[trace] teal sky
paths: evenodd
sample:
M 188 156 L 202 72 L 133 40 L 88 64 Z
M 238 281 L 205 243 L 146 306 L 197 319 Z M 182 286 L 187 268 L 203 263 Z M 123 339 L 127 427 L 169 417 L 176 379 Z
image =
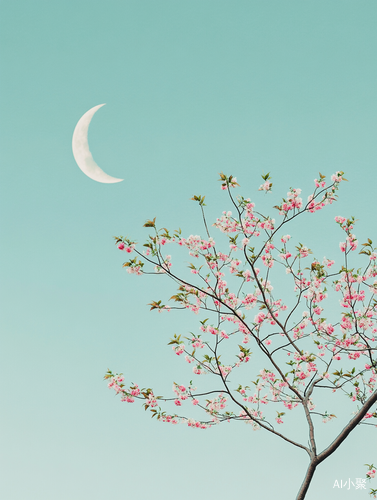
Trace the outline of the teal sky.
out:
M 235 423 L 196 433 L 187 427 L 158 424 L 137 404 L 125 405 L 109 391 L 102 379 L 107 367 L 125 374 L 126 379 L 170 395 L 172 380 L 190 381 L 192 370 L 173 355 L 167 343 L 174 333 L 185 333 L 193 321 L 185 316 L 149 314 L 148 301 L 165 297 L 171 290 L 164 283 L 128 275 L 122 268 L 123 258 L 114 246 L 112 236 L 122 234 L 143 240 L 145 219 L 156 216 L 162 227 L 181 228 L 187 235 L 202 233 L 200 214 L 190 198 L 195 194 L 207 195 L 210 218 L 230 208 L 217 180 L 220 170 L 237 176 L 243 193 L 264 207 L 275 204 L 292 187 L 301 187 L 307 196 L 319 171 L 328 175 L 343 169 L 349 182 L 340 188 L 340 201 L 298 229 L 320 256 L 332 257 L 341 238 L 332 219 L 336 214 L 359 218 L 356 234 L 375 239 L 377 75 L 377 4 L 371 1 L 213 0 L 170 1 L 20 0 L 3 3 L 1 10 L 1 227 L 2 378 L 0 497 L 6 500 L 116 500 L 173 499 L 294 498 L 306 468 L 306 455 L 272 437 Z M 332 489 L 335 480 L 365 476 L 364 463 L 376 462 L 377 432 L 365 427 L 356 430 L 347 443 L 318 469 L 308 498 L 366 498 L 366 493 Z M 126 179 L 120 184 L 104 185 L 87 178 L 76 165 L 70 148 L 74 126 L 87 109 L 106 103 L 94 116 L 89 132 L 90 147 L 97 164 L 110 175 Z M 271 172 L 276 193 L 268 197 L 258 193 L 261 172 Z M 338 423 L 329 423 L 323 432 L 323 446 L 335 435 Z

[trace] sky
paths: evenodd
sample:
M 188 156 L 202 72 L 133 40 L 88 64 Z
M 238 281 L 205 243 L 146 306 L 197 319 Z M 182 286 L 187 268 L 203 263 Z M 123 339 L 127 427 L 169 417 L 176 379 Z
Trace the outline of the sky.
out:
M 221 500 L 238 497 L 289 500 L 295 497 L 307 466 L 306 454 L 273 437 L 236 422 L 196 432 L 184 426 L 168 426 L 152 420 L 139 403 L 125 405 L 108 390 L 102 378 L 108 368 L 125 374 L 126 380 L 169 394 L 173 380 L 189 380 L 193 372 L 166 346 L 174 333 L 186 333 L 190 321 L 186 315 L 149 313 L 149 301 L 167 297 L 171 290 L 166 282 L 128 275 L 122 267 L 124 258 L 114 246 L 113 236 L 128 235 L 141 241 L 146 235 L 144 220 L 156 217 L 162 227 L 181 228 L 185 235 L 202 233 L 200 213 L 190 198 L 196 194 L 205 195 L 211 220 L 229 208 L 217 181 L 220 170 L 238 177 L 241 192 L 266 208 L 276 203 L 293 185 L 308 195 L 319 172 L 328 175 L 343 169 L 349 182 L 341 186 L 339 201 L 310 222 L 296 228 L 317 253 L 330 257 L 341 239 L 332 220 L 335 215 L 356 216 L 360 238 L 372 237 L 376 231 L 373 206 L 376 193 L 377 40 L 375 2 L 340 0 L 277 1 L 237 0 L 150 1 L 18 0 L 3 3 L 1 9 L 1 239 L 1 452 L 0 496 L 6 500 L 121 500 L 214 498 Z M 333 489 L 334 481 L 365 476 L 364 463 L 376 462 L 377 436 L 370 427 L 360 427 L 317 471 L 307 498 L 354 498 L 357 492 Z M 109 175 L 126 180 L 117 184 L 101 184 L 85 176 L 75 163 L 70 145 L 77 120 L 92 107 L 106 103 L 95 115 L 89 129 L 89 145 L 95 161 Z M 258 191 L 262 173 L 271 172 L 275 191 L 269 198 Z M 338 424 L 331 422 L 322 433 L 323 447 L 335 436 Z

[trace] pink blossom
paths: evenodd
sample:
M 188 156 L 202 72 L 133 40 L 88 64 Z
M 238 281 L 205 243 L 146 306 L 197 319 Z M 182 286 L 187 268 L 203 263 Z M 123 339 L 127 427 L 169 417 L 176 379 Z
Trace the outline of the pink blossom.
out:
M 336 222 L 340 224 L 344 224 L 342 223 L 346 222 L 346 218 L 340 216 L 336 216 L 335 219 Z
M 175 353 L 179 356 L 180 355 L 184 352 L 185 347 L 184 344 L 180 344 L 178 345 L 173 345 L 172 348 Z
M 259 324 L 263 322 L 266 317 L 266 315 L 262 312 L 261 312 L 257 314 L 254 319 L 254 322 Z
M 300 252 L 300 257 L 303 258 L 307 257 L 309 254 L 309 249 L 306 247 L 302 247 L 301 249 L 300 247 L 299 254 Z
M 268 181 L 265 181 L 261 186 L 260 184 L 259 191 L 261 191 L 262 190 L 267 192 L 271 191 L 272 183 L 267 180 Z
M 226 332 L 222 330 L 220 333 L 222 338 L 227 339 L 229 339 L 229 337 L 226 333 Z
M 279 257 L 283 259 L 283 260 L 287 260 L 288 258 L 292 256 L 293 255 L 289 252 L 288 251 L 285 255 L 284 253 L 279 254 Z
M 370 478 L 374 478 L 376 473 L 376 468 L 375 470 L 374 468 L 366 472 L 366 476 L 367 474 Z
M 331 180 L 334 182 L 338 183 L 342 181 L 343 180 L 342 178 L 343 172 L 337 171 L 336 173 L 331 176 Z
M 316 179 L 314 181 L 316 187 L 325 187 L 326 183 L 325 180 L 322 180 L 320 181 Z

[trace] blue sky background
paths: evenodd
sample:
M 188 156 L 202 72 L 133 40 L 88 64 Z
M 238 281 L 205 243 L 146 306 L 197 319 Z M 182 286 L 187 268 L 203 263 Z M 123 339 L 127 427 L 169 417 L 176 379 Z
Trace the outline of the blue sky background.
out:
M 124 258 L 113 246 L 112 235 L 127 234 L 141 240 L 146 231 L 141 227 L 146 219 L 156 216 L 161 225 L 173 228 L 180 226 L 186 235 L 201 233 L 200 214 L 190 198 L 195 194 L 206 194 L 211 218 L 229 207 L 216 179 L 220 170 L 238 176 L 241 192 L 265 207 L 279 200 L 292 184 L 308 194 L 319 171 L 329 175 L 341 168 L 350 182 L 341 186 L 339 202 L 300 227 L 300 240 L 311 245 L 317 255 L 334 256 L 341 238 L 332 219 L 337 214 L 359 218 L 357 233 L 361 239 L 375 235 L 377 76 L 377 3 L 370 1 L 208 1 L 40 1 L 17 0 L 3 3 L 1 10 L 1 203 L 2 403 L 1 420 L 2 478 L 0 496 L 6 500 L 124 500 L 165 499 L 294 498 L 307 466 L 306 454 L 262 432 L 252 432 L 249 426 L 233 423 L 197 433 L 184 426 L 167 426 L 150 419 L 138 403 L 126 406 L 108 390 L 102 378 L 107 368 L 124 372 L 127 380 L 170 393 L 172 380 L 189 381 L 192 369 L 175 356 L 166 344 L 174 333 L 185 333 L 193 320 L 187 316 L 150 314 L 146 304 L 171 292 L 163 282 L 128 275 L 121 267 Z M 366 498 L 366 493 L 332 489 L 335 480 L 364 477 L 366 462 L 376 461 L 376 430 L 359 427 L 345 444 L 317 470 L 308 498 Z M 78 120 L 90 107 L 106 102 L 93 118 L 88 137 L 94 159 L 108 174 L 126 181 L 112 185 L 99 184 L 85 176 L 76 165 L 71 150 L 72 133 Z M 328 423 L 320 439 L 324 447 L 350 414 L 346 405 L 337 422 Z M 267 198 L 258 192 L 261 172 L 271 172 L 276 193 Z M 287 429 L 296 430 L 294 421 Z

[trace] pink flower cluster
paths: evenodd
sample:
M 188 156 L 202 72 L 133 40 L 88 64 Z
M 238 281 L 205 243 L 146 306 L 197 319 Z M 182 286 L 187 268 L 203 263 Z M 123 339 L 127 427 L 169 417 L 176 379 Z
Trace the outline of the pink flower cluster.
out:
M 122 242 L 121 241 L 118 245 L 118 249 L 124 251 L 128 253 L 132 253 L 135 247 L 135 244 L 130 244 L 132 245 L 127 246 Z
M 365 473 L 367 474 L 366 475 L 370 477 L 368 478 L 374 478 L 376 473 L 376 469 L 374 468 L 373 468 Z
M 302 206 L 302 200 L 299 196 L 301 193 L 301 189 L 290 189 L 292 190 L 287 193 L 287 200 L 284 200 L 281 206 L 281 208 L 279 213 L 283 215 L 286 215 L 289 211 L 297 209 L 300 209 Z

